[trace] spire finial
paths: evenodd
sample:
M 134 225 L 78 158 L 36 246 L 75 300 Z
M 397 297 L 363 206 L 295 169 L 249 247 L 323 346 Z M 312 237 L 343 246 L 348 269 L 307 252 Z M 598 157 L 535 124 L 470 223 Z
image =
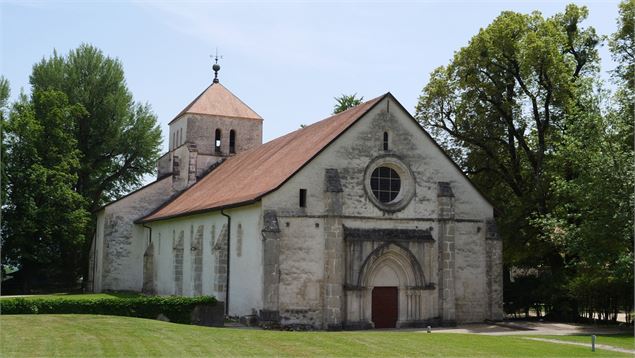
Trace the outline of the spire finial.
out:
M 223 59 L 223 56 L 219 56 L 218 54 L 218 50 L 216 47 L 216 52 L 214 57 L 215 62 L 213 66 L 214 76 L 213 83 L 219 83 L 218 74 L 218 72 L 220 69 L 221 68 L 218 62 L 219 59 Z M 212 57 L 211 54 L 210 57 Z

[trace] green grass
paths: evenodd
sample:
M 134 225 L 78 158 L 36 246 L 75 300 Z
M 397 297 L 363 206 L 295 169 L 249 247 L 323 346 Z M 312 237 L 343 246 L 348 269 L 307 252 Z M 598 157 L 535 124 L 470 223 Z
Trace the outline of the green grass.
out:
M 635 350 L 635 339 L 633 333 L 625 333 L 623 334 L 601 335 L 596 335 L 596 344 L 603 344 L 626 349 Z M 547 335 L 533 336 L 533 335 L 529 337 L 532 337 L 554 339 L 558 340 L 578 342 L 591 345 L 591 335 L 571 335 L 559 336 Z
M 330 332 L 287 332 L 203 327 L 175 324 L 152 320 L 124 317 L 84 315 L 12 315 L 0 317 L 0 357 L 44 356 L 83 357 L 106 356 L 222 356 L 372 356 L 501 357 L 620 357 L 629 355 L 600 350 L 594 353 L 583 347 L 526 340 L 522 337 L 463 334 L 424 333 L 388 331 Z
M 91 293 L 87 294 L 79 293 L 59 293 L 51 294 L 31 295 L 19 296 L 20 298 L 31 299 L 53 298 L 68 299 L 89 299 L 112 298 L 129 298 L 143 296 L 137 293 L 129 293 Z M 0 300 L 3 299 L 7 299 L 17 297 L 15 296 L 0 296 Z

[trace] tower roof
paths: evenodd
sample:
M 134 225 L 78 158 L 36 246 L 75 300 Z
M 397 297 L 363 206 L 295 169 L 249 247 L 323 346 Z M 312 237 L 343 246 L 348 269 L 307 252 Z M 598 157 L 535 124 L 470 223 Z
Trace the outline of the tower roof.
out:
M 237 118 L 256 119 L 263 120 L 260 116 L 220 83 L 214 82 L 209 86 L 196 98 L 179 113 L 169 124 L 173 123 L 178 118 L 185 114 L 203 114 Z

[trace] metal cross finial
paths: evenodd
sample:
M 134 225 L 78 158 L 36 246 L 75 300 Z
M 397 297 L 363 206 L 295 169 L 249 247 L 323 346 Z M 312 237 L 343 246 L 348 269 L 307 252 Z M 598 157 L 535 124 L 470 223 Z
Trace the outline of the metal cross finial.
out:
M 221 68 L 219 64 L 218 66 L 218 61 L 219 59 L 223 59 L 223 56 L 219 56 L 218 54 L 218 50 L 216 47 L 216 52 L 214 57 L 212 57 L 210 54 L 210 58 L 213 58 L 214 58 L 215 62 L 212 68 L 213 68 L 214 72 L 214 78 L 213 83 L 219 83 L 218 76 L 218 72 L 220 69 Z

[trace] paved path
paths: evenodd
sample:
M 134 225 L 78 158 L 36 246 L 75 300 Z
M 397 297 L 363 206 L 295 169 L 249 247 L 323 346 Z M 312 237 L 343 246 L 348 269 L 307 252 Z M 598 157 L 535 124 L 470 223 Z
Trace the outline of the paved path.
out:
M 599 326 L 578 324 L 529 321 L 515 321 L 511 322 L 495 322 L 489 323 L 467 324 L 461 325 L 457 327 L 433 327 L 431 332 L 454 333 L 469 333 L 491 335 L 550 335 L 595 334 L 616 334 L 628 332 L 632 332 L 632 328 L 622 328 L 615 326 Z M 427 332 L 421 328 L 403 329 L 405 331 Z
M 591 350 L 591 344 L 589 344 L 578 342 L 566 341 L 554 339 L 539 338 L 529 337 L 522 337 L 525 339 L 546 342 L 560 344 L 565 344 L 588 347 Z M 622 348 L 601 344 L 595 344 L 596 349 L 600 349 L 630 354 L 635 354 L 635 350 L 630 350 Z

